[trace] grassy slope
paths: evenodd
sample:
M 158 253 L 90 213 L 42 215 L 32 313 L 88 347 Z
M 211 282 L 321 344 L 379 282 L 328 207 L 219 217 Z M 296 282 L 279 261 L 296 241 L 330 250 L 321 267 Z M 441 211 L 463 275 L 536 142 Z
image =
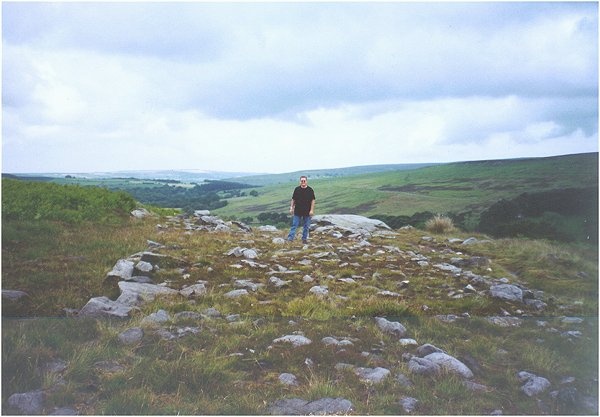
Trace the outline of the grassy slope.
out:
M 378 173 L 323 180 L 317 179 L 309 181 L 317 196 L 317 213 L 349 213 L 369 216 L 375 214 L 398 215 L 411 215 L 417 212 L 426 211 L 443 213 L 470 210 L 480 211 L 502 198 L 512 198 L 524 192 L 528 192 L 598 184 L 598 154 L 581 154 L 561 157 L 473 162 L 447 164 L 406 171 Z M 214 211 L 219 215 L 240 217 L 251 216 L 270 211 L 285 212 L 294 184 L 287 183 L 258 188 L 259 197 L 243 197 L 230 199 L 228 206 Z

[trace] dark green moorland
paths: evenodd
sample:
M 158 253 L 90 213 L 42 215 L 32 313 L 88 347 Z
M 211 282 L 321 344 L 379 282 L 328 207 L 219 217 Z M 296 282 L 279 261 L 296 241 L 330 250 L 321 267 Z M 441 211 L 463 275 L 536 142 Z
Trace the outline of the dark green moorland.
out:
M 192 216 L 147 206 L 154 216 L 135 220 L 128 213 L 140 204 L 127 194 L 99 188 L 5 179 L 2 183 L 2 289 L 23 291 L 28 295 L 16 301 L 2 298 L 2 414 L 24 414 L 141 415 L 262 415 L 278 411 L 273 405 L 292 402 L 316 404 L 326 399 L 343 399 L 353 406 L 338 413 L 362 415 L 541 415 L 598 415 L 598 287 L 597 192 L 597 153 L 554 158 L 441 165 L 407 171 L 380 173 L 310 181 L 317 193 L 319 212 L 388 216 L 391 221 L 404 221 L 424 212 L 452 214 L 459 228 L 437 232 L 426 230 L 424 224 L 364 238 L 315 233 L 306 247 L 299 243 L 282 245 L 273 239 L 286 235 L 285 226 L 277 232 L 244 231 L 232 224 L 230 231 L 204 227 Z M 201 281 L 207 291 L 192 298 L 179 294 L 144 302 L 125 319 L 97 319 L 72 317 L 92 297 L 116 298 L 120 293 L 114 281 L 104 279 L 117 261 L 143 251 L 155 251 L 170 260 L 148 274 L 153 282 L 178 291 Z M 225 191 L 218 194 L 227 205 L 213 212 L 224 218 L 241 218 L 286 210 L 293 183 L 240 190 L 259 194 L 225 198 Z M 468 366 L 474 376 L 466 378 L 448 370 L 429 375 L 416 373 L 412 367 L 421 347 L 430 343 Z M 523 289 L 527 303 L 491 297 L 489 286 L 505 282 Z M 376 316 L 405 325 L 405 335 L 389 333 L 377 326 Z M 227 255 L 234 247 L 253 248 L 259 256 L 253 260 Z M 312 342 L 298 347 L 276 341 L 288 335 L 304 336 Z M 498 221 L 502 225 L 489 234 L 478 233 L 473 227 Z M 525 225 L 531 235 L 553 227 L 552 237 L 524 238 Z M 124 344 L 123 334 L 139 328 L 143 337 Z M 365 378 L 365 372 L 385 372 L 381 381 Z M 29 413 L 17 405 L 27 397 L 41 400 L 30 402 Z M 244 285 L 246 295 L 233 299 L 228 294 Z M 282 384 L 283 374 L 294 374 L 297 384 Z M 542 389 L 534 393 L 524 387 L 543 380 Z M 317 295 L 313 287 L 327 288 L 327 294 Z M 461 243 L 474 236 L 471 246 Z M 273 276 L 285 282 L 275 286 Z

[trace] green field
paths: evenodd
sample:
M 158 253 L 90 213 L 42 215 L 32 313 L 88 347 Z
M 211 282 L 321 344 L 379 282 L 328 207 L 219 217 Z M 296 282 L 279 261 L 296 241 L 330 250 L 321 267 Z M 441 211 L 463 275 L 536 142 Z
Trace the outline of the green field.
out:
M 502 198 L 509 199 L 525 193 L 598 185 L 598 154 L 590 153 L 558 157 L 455 163 L 432 166 L 418 169 L 377 173 L 325 179 L 314 179 L 309 176 L 309 183 L 315 190 L 317 199 L 316 214 L 343 213 L 370 216 L 381 214 L 398 216 L 427 211 L 435 213 L 456 213 L 468 211 L 477 214 Z M 255 197 L 248 196 L 228 199 L 228 205 L 214 212 L 224 217 L 236 217 L 255 216 L 262 212 L 286 212 L 295 182 L 289 182 L 256 188 L 259 195 Z

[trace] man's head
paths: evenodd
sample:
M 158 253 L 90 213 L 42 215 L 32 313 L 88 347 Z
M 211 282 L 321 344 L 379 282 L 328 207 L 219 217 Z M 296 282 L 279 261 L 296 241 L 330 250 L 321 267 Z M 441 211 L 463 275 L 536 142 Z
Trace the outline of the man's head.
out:
M 307 185 L 307 177 L 305 176 L 301 176 L 300 179 L 300 183 L 301 187 L 306 187 Z

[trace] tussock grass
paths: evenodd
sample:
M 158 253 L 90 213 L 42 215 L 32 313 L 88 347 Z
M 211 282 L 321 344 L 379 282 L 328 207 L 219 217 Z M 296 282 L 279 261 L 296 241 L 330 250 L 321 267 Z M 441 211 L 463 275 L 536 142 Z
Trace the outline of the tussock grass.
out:
M 444 216 L 438 214 L 432 218 L 426 221 L 425 226 L 426 230 L 433 233 L 442 234 L 451 232 L 455 230 L 454 224 L 451 218 Z

